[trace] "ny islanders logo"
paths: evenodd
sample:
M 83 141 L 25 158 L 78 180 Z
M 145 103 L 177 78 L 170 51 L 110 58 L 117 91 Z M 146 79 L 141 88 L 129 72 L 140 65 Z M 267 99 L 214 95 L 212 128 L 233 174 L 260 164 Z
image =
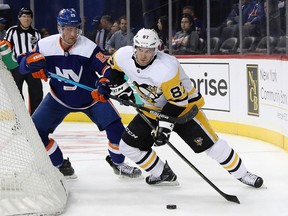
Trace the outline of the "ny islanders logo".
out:
M 81 65 L 79 72 L 79 74 L 75 73 L 72 69 L 62 69 L 61 71 L 61 69 L 57 67 L 55 68 L 56 70 L 56 74 L 60 76 L 64 77 L 68 79 L 72 79 L 74 81 L 79 83 L 80 79 L 82 75 L 83 69 L 83 68 Z M 63 89 L 67 91 L 73 91 L 77 89 L 77 86 L 73 85 L 66 84 L 68 85 L 63 85 Z

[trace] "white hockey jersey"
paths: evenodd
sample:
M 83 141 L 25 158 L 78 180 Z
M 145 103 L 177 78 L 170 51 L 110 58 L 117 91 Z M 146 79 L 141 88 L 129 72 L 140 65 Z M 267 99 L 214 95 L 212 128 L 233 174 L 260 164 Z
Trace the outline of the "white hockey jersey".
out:
M 108 61 L 108 63 L 112 69 L 125 73 L 133 84 L 144 105 L 155 110 L 161 110 L 165 105 L 168 102 L 174 105 L 187 108 L 181 115 L 185 114 L 192 106 L 187 102 L 191 99 L 198 97 L 198 91 L 193 87 L 190 79 L 184 71 L 177 59 L 175 57 L 159 51 L 156 58 L 153 63 L 144 69 L 136 67 L 134 60 L 132 58 L 134 50 L 132 46 L 127 46 L 119 49 Z

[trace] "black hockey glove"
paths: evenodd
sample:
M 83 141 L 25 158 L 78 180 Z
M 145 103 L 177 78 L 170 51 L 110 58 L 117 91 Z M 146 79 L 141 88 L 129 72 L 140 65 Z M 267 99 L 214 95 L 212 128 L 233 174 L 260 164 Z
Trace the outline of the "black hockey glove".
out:
M 122 83 L 122 84 L 118 86 L 117 84 L 117 86 L 115 85 L 110 87 L 111 90 L 113 95 L 114 95 L 120 98 L 121 99 L 130 101 L 134 103 L 136 102 L 136 100 L 134 96 L 133 89 L 129 86 L 127 82 L 126 82 Z M 125 103 L 124 104 L 125 106 Z
M 158 125 L 155 130 L 152 131 L 152 135 L 154 139 L 155 143 L 154 145 L 156 146 L 160 146 L 166 144 L 169 140 L 172 130 L 173 132 L 174 124 L 168 121 L 160 120 L 158 121 Z

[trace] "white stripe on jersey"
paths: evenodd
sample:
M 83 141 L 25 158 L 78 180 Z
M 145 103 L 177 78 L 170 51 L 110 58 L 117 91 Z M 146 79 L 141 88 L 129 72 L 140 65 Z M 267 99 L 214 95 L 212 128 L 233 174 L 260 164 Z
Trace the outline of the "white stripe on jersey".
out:
M 64 51 L 62 47 L 60 45 L 60 34 L 55 34 L 57 35 L 52 35 L 48 37 L 41 39 L 38 43 L 39 52 L 45 56 L 58 56 L 56 55 L 62 56 L 64 55 Z M 69 55 L 71 55 L 76 54 L 74 55 L 90 58 L 93 52 L 96 47 L 96 44 L 87 38 L 83 36 L 80 35 L 76 42 L 73 46 L 69 51 Z M 81 44 L 80 46 L 77 44 Z

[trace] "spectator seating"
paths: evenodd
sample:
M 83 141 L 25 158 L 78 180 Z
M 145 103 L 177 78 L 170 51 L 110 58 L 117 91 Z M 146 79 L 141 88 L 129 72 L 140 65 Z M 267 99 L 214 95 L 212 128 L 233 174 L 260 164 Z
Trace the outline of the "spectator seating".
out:
M 229 38 L 233 37 L 237 37 L 237 26 L 230 26 L 228 27 L 224 27 L 221 33 L 220 42 L 222 43 Z
M 267 53 L 268 50 L 266 49 L 268 48 L 267 43 L 267 36 L 266 36 L 262 38 L 257 45 L 255 51 L 257 53 Z M 269 41 L 269 48 L 270 48 L 269 52 L 272 53 L 277 43 L 278 39 L 275 37 L 270 36 Z
M 247 36 L 249 37 L 244 37 L 242 46 L 242 51 L 243 53 L 247 53 L 255 50 L 256 38 L 257 37 L 251 36 Z M 240 47 L 238 47 L 237 52 L 240 53 Z
M 205 45 L 205 40 L 203 38 L 199 38 L 199 52 L 202 53 L 203 53 L 203 52 Z
M 221 44 L 221 45 L 219 49 L 219 52 L 222 53 L 236 53 L 238 45 L 238 38 L 236 37 L 231 37 L 227 39 Z
M 220 38 L 218 37 L 211 37 L 210 40 L 210 44 L 211 54 L 214 54 L 219 53 L 220 43 Z M 207 44 L 204 49 L 205 52 L 207 52 Z
M 274 53 L 285 54 L 286 52 L 286 36 L 281 36 L 277 43 L 277 44 L 274 49 Z
M 210 35 L 211 39 L 213 37 L 219 37 L 220 39 L 221 32 L 221 28 L 219 27 L 211 27 L 210 30 Z M 209 29 L 206 29 L 206 33 L 208 30 Z

